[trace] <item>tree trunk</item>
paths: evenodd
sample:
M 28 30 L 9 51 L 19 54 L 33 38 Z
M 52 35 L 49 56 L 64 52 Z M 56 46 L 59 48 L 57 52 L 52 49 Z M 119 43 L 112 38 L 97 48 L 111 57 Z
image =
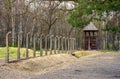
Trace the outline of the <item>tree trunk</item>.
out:
M 11 17 L 12 21 L 11 23 L 12 27 L 12 46 L 16 45 L 14 44 L 15 42 L 15 20 L 14 16 Z M 12 14 L 14 11 L 12 7 L 12 9 Z

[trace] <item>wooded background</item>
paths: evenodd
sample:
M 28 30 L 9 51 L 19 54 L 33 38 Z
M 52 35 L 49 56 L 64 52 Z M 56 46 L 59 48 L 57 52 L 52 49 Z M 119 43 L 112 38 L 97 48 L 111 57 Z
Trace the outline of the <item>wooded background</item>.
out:
M 75 0 L 78 2 L 71 1 L 70 3 L 75 6 L 75 7 L 68 9 L 68 8 L 65 3 L 65 2 L 69 2 L 68 1 L 61 0 L 59 1 L 48 0 L 50 1 L 38 0 L 0 0 L 0 46 L 5 46 L 5 37 L 6 33 L 10 31 L 12 32 L 11 38 L 11 44 L 12 46 L 16 46 L 17 43 L 18 33 L 22 33 L 21 36 L 21 46 L 25 47 L 25 41 L 27 33 L 30 32 L 29 38 L 30 44 L 31 47 L 32 45 L 32 43 L 34 34 L 35 34 L 39 37 L 40 35 L 44 35 L 45 36 L 49 34 L 52 35 L 57 36 L 72 37 L 76 38 L 77 42 L 77 48 L 80 49 L 83 47 L 84 47 L 83 40 L 84 35 L 82 29 L 84 27 L 91 21 L 94 23 L 99 30 L 99 49 L 113 49 L 117 50 L 120 49 L 120 23 L 119 2 L 120 4 L 119 0 L 113 1 L 115 0 L 104 0 L 100 2 L 100 1 L 93 0 L 93 3 L 92 1 L 84 0 Z M 100 13 L 104 13 L 104 15 L 102 15 L 102 17 L 98 17 Z M 96 4 L 97 8 L 93 7 L 94 4 L 95 6 Z M 107 16 L 105 17 L 103 17 L 105 15 L 106 12 Z M 94 16 L 94 19 L 91 20 L 91 16 L 93 18 Z M 62 2 L 65 5 L 61 5 Z M 108 7 L 109 5 L 109 9 L 104 7 Z M 90 7 L 89 10 L 87 6 L 88 6 Z M 76 18 L 80 18 L 76 20 L 75 21 Z M 96 13 L 95 11 L 96 8 Z M 115 5 L 116 3 L 116 7 Z M 73 22 L 74 20 L 74 24 Z
M 60 8 L 61 2 L 39 0 L 32 0 L 27 2 L 27 0 L 2 0 L 0 2 L 1 3 L 0 12 L 0 46 L 5 46 L 5 36 L 7 32 L 12 31 L 12 45 L 15 46 L 17 38 L 18 33 L 22 32 L 21 37 L 22 37 L 21 39 L 22 41 L 21 42 L 22 46 L 26 46 L 24 44 L 26 36 L 27 33 L 30 32 L 30 38 L 31 44 L 33 39 L 32 39 L 34 34 L 37 34 L 38 36 L 42 34 L 43 35 L 48 35 L 48 34 L 56 36 L 74 37 L 75 35 L 75 31 L 74 31 L 72 26 L 67 22 L 67 18 L 68 18 L 69 11 L 66 6 L 61 6 Z

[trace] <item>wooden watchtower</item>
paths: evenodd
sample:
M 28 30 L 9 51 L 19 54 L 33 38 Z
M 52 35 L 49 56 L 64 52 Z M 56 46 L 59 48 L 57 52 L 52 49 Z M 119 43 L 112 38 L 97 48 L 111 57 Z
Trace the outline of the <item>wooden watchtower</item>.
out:
M 98 30 L 92 22 L 90 24 L 83 29 L 84 33 L 84 49 L 87 50 L 97 50 L 98 48 Z

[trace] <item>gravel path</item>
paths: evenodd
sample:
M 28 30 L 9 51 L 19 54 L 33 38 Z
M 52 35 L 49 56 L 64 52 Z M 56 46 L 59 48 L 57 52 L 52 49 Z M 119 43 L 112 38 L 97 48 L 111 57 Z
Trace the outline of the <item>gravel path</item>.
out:
M 11 72 L 11 69 L 6 66 L 5 66 L 1 68 L 0 69 L 0 79 L 120 79 L 120 54 L 101 54 L 97 55 L 91 56 L 81 58 L 77 60 L 77 61 L 70 65 L 66 67 L 62 67 L 61 69 L 57 69 L 53 71 L 48 72 L 43 74 L 41 74 L 41 72 L 30 73 L 23 71 L 25 72 L 21 72 L 17 70 L 12 70 Z
M 79 60 L 73 64 L 68 67 L 64 69 L 59 70 L 52 72 L 51 72 L 44 74 L 41 75 L 37 74 L 39 75 L 35 75 L 30 79 L 120 79 L 120 54 L 103 54 L 101 55 L 93 56 L 85 58 L 83 58 Z

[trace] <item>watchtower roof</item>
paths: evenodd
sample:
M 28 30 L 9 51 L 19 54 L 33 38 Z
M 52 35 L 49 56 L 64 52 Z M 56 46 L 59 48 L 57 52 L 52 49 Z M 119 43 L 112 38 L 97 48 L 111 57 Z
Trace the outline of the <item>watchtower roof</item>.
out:
M 82 29 L 85 31 L 97 31 L 98 30 L 95 25 L 91 22 L 89 23 L 91 24 L 89 24 L 85 27 Z

